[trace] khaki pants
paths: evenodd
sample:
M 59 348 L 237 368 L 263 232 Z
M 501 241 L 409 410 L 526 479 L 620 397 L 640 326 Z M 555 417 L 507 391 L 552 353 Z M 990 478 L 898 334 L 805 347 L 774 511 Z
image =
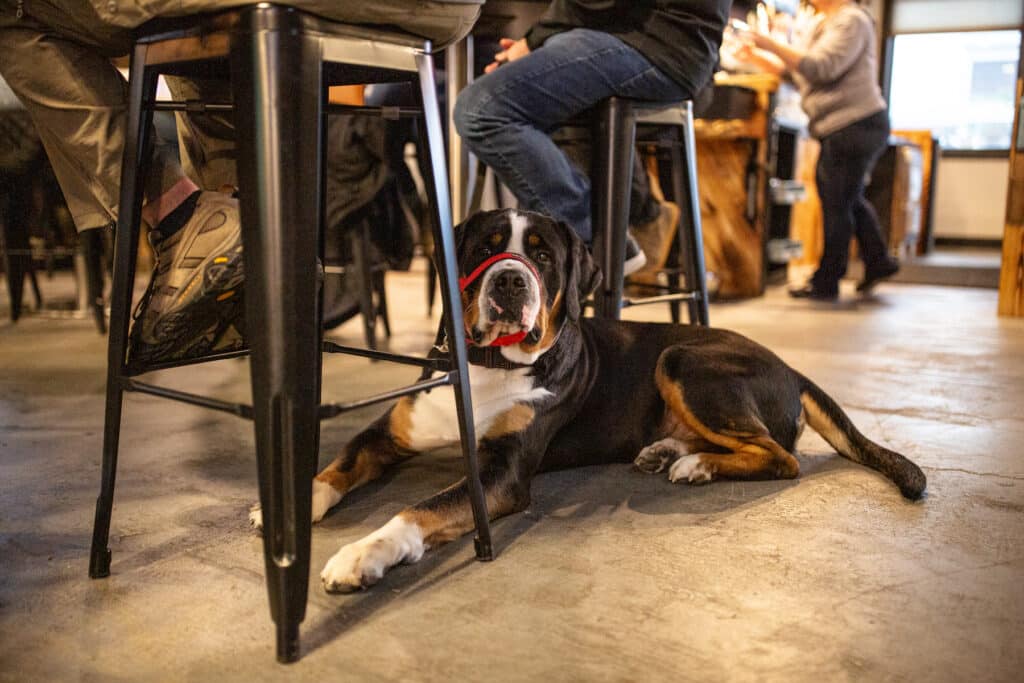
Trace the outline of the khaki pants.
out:
M 155 16 L 182 15 L 252 3 L 245 0 L 92 0 L 92 5 L 81 0 L 0 0 L 0 74 L 26 107 L 37 128 L 78 230 L 104 226 L 116 220 L 120 181 L 120 168 L 126 127 L 127 83 L 109 60 L 130 52 L 132 28 Z M 331 0 L 293 0 L 286 3 L 331 19 L 353 23 L 387 24 L 430 39 L 440 46 L 464 36 L 476 20 L 482 0 L 378 0 L 360 3 Z M 233 130 L 227 118 L 208 116 L 179 117 L 180 150 L 188 175 L 203 188 L 215 188 L 234 179 Z M 185 175 L 168 142 L 158 139 L 144 196 L 155 198 Z M 209 83 L 167 79 L 175 98 L 194 98 L 208 89 Z

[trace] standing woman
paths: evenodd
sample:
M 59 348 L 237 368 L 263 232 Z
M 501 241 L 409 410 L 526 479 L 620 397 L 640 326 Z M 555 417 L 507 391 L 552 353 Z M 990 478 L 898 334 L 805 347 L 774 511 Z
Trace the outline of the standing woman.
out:
M 810 0 L 822 17 L 803 49 L 775 41 L 771 37 L 757 33 L 744 33 L 747 44 L 737 55 L 777 74 L 789 72 L 800 91 L 802 107 L 808 115 L 810 134 L 820 141 L 820 154 L 816 169 L 816 181 L 824 218 L 824 251 L 817 270 L 805 286 L 788 291 L 792 297 L 831 301 L 838 299 L 840 280 L 846 271 L 850 238 L 856 236 L 865 268 L 865 277 L 857 286 L 857 292 L 867 293 L 880 281 L 896 273 L 900 266 L 888 254 L 875 211 L 865 198 L 865 181 L 886 145 L 890 130 L 889 119 L 877 79 L 876 40 L 872 18 L 855 0 Z

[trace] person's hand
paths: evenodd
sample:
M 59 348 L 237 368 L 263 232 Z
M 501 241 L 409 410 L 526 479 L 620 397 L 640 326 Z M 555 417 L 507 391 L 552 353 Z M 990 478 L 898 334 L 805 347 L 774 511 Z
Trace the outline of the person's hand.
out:
M 733 53 L 736 59 L 745 62 L 749 62 L 753 60 L 755 56 L 755 48 L 751 43 L 743 41 L 744 42 L 738 42 Z
M 490 73 L 506 62 L 514 61 L 530 53 L 530 49 L 525 39 L 514 40 L 507 38 L 501 38 L 499 42 L 502 50 L 494 55 L 494 61 L 485 68 L 485 73 Z
M 775 43 L 775 41 L 769 36 L 755 31 L 745 32 L 744 36 L 745 42 L 748 42 L 754 46 L 763 49 L 771 50 Z

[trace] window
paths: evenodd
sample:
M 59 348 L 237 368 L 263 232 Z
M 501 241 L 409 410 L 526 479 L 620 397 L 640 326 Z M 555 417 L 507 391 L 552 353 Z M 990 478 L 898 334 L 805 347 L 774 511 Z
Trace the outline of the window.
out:
M 1020 52 L 1021 32 L 1017 30 L 909 34 L 897 35 L 894 41 L 890 90 L 890 115 L 894 129 L 931 129 L 944 150 L 1008 150 L 1010 144 L 1017 68 Z

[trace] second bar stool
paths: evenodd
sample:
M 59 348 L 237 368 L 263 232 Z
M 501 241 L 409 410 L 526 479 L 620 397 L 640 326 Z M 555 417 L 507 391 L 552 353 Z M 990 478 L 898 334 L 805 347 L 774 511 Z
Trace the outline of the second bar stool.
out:
M 623 307 L 666 302 L 670 304 L 674 323 L 679 321 L 679 302 L 686 301 L 691 324 L 709 325 L 706 281 L 696 163 L 696 148 L 693 127 L 692 102 L 688 101 L 666 105 L 612 96 L 602 102 L 593 112 L 592 224 L 594 231 L 594 255 L 604 274 L 602 285 L 594 295 L 595 315 L 618 319 Z M 630 189 L 638 127 L 645 133 L 641 140 L 667 148 L 672 167 L 671 196 L 681 207 L 681 216 L 677 234 L 676 263 L 665 271 L 671 279 L 663 295 L 640 298 L 623 298 L 623 267 L 629 215 Z

